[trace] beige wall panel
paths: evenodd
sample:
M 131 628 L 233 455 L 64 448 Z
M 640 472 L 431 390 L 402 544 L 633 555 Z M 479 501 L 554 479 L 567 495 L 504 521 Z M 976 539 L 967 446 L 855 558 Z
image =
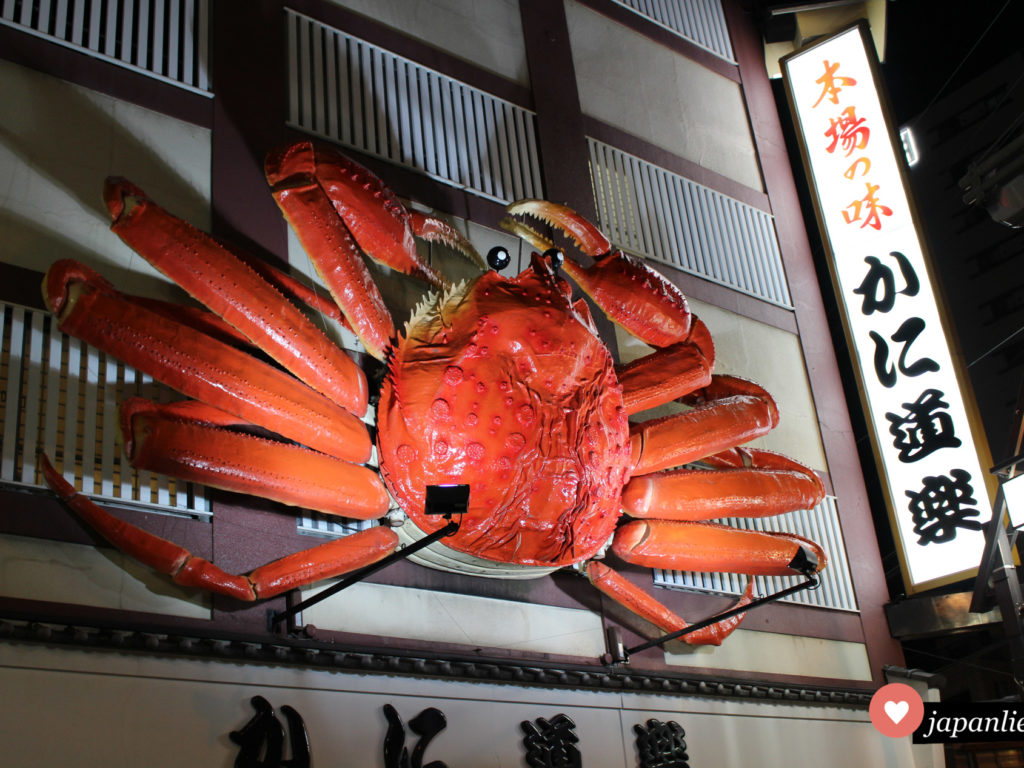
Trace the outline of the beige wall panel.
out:
M 520 722 L 564 713 L 575 721 L 583 765 L 593 768 L 620 768 L 637 764 L 633 726 L 652 719 L 677 721 L 686 731 L 691 764 L 752 768 L 787 768 L 794 765 L 828 765 L 832 768 L 913 768 L 909 739 L 886 739 L 871 728 L 864 710 L 692 697 L 625 694 L 369 675 L 265 665 L 186 660 L 0 643 L 0 732 L 6 762 L 24 768 L 72 764 L 78 768 L 158 768 L 185 765 L 229 768 L 238 752 L 227 736 L 251 718 L 250 698 L 260 694 L 276 708 L 289 704 L 303 717 L 310 739 L 313 765 L 382 766 L 382 743 L 387 728 L 381 707 L 391 703 L 406 723 L 427 706 L 437 707 L 447 716 L 447 727 L 428 745 L 423 761 L 442 760 L 451 768 L 493 768 L 524 765 Z M 415 734 L 407 732 L 406 747 L 416 744 Z
M 406 0 L 331 0 L 337 4 L 366 16 L 524 86 L 530 85 L 518 3 L 514 0 L 419 0 L 413 3 Z
M 665 655 L 667 664 L 678 666 L 741 671 L 755 671 L 760 674 L 801 675 L 825 678 L 867 681 L 873 679 L 865 645 L 860 643 L 738 629 L 720 646 L 690 646 L 676 642 L 667 645 Z
M 109 231 L 110 218 L 101 198 L 105 177 L 115 174 L 129 178 L 161 205 L 203 229 L 209 229 L 210 169 L 210 131 L 0 60 L 0 175 L 0 228 L 5 232 L 0 248 L 0 261 L 40 270 L 59 258 L 74 258 L 92 266 L 126 290 L 160 296 L 178 296 L 150 266 Z
M 714 339 L 716 354 L 715 372 L 731 374 L 755 381 L 767 390 L 777 402 L 780 413 L 780 425 L 769 434 L 748 444 L 787 455 L 820 472 L 828 470 L 820 435 L 817 416 L 798 338 L 793 334 L 693 299 L 688 299 L 691 311 L 706 323 Z M 651 349 L 616 327 L 620 355 L 623 360 L 631 360 L 648 353 Z M 673 403 L 644 413 L 640 418 L 652 418 L 681 410 L 685 407 Z
M 5 597 L 66 603 L 104 608 L 130 610 L 202 619 L 211 618 L 210 595 L 202 591 L 183 589 L 169 579 L 114 549 L 0 534 L 0 594 Z
M 571 0 L 567 0 L 566 7 L 573 57 L 583 112 L 753 189 L 763 190 L 761 178 L 740 85 Z
M 330 599 L 304 611 L 303 621 L 322 628 L 363 634 L 455 643 L 477 647 L 489 647 L 598 658 L 605 652 L 603 624 L 599 616 L 590 611 L 390 586 L 361 583 L 348 588 Z M 303 590 L 303 600 L 321 590 Z

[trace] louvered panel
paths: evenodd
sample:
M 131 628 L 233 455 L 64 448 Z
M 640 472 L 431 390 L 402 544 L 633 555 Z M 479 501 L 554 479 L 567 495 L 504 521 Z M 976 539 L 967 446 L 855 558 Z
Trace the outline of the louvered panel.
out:
M 287 15 L 289 78 L 289 125 L 310 134 L 321 136 L 357 150 L 417 170 L 446 183 L 504 203 L 525 197 L 542 198 L 534 113 L 289 9 Z
M 791 532 L 816 541 L 824 548 L 829 559 L 828 565 L 819 575 L 820 585 L 816 589 L 802 591 L 783 599 L 787 602 L 848 611 L 857 611 L 857 605 L 834 497 L 826 497 L 817 507 L 768 518 L 734 518 L 721 521 L 739 529 L 778 532 Z M 654 582 L 656 586 L 699 592 L 707 592 L 730 595 L 740 595 L 746 586 L 747 576 L 732 574 L 654 570 Z M 755 592 L 762 595 L 776 592 L 801 582 L 803 577 L 769 577 L 757 576 L 755 580 Z
M 34 0 L 5 0 L 0 10 L 0 23 L 103 60 L 159 79 L 201 94 L 210 95 L 209 68 L 209 0 Z
M 619 247 L 656 262 L 661 262 L 780 306 L 793 309 L 771 215 L 594 139 L 588 139 L 592 179 L 600 226 Z
M 711 52 L 730 63 L 736 63 L 729 37 L 721 0 L 659 0 L 655 2 L 648 0 L 612 0 L 618 4 L 685 39 Z
M 118 448 L 117 404 L 125 398 L 138 395 L 157 400 L 181 399 L 167 388 L 118 361 L 57 330 L 48 312 L 0 303 L 0 392 L 4 393 L 2 451 L 0 459 L 0 482 L 25 487 L 44 487 L 37 456 L 44 449 L 64 478 L 81 492 L 107 502 L 138 505 L 157 511 L 171 511 L 208 517 L 210 509 L 203 488 L 136 471 L 130 467 Z

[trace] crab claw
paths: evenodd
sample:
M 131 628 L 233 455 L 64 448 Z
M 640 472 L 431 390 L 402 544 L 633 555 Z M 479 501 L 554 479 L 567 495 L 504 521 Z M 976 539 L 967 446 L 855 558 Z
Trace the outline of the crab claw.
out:
M 657 347 L 666 347 L 686 340 L 690 334 L 691 317 L 685 297 L 675 286 L 640 260 L 614 249 L 606 236 L 592 224 L 567 206 L 536 200 L 522 200 L 507 208 L 509 215 L 528 215 L 562 231 L 574 241 L 581 251 L 595 259 L 593 266 L 584 267 L 567 256 L 563 268 L 588 296 L 617 324 L 647 344 Z M 536 246 L 548 241 L 521 222 L 512 230 Z
M 284 210 L 281 193 L 316 186 L 326 195 L 363 252 L 376 261 L 393 269 L 426 281 L 436 287 L 442 287 L 444 282 L 440 275 L 428 265 L 421 261 L 416 251 L 412 216 L 394 193 L 374 174 L 349 158 L 325 147 L 315 146 L 310 142 L 299 142 L 269 154 L 265 163 L 266 176 L 275 197 Z M 300 224 L 286 208 L 286 216 L 299 228 Z
M 457 251 L 470 260 L 483 271 L 489 270 L 489 266 L 469 241 L 456 229 L 442 219 L 432 217 L 417 211 L 409 211 L 410 223 L 415 236 L 428 242 L 439 242 L 452 249 Z
M 510 216 L 529 215 L 563 231 L 567 235 L 573 239 L 577 247 L 589 256 L 596 257 L 609 252 L 613 246 L 605 235 L 592 224 L 567 206 L 547 201 L 531 199 L 516 201 L 506 209 Z

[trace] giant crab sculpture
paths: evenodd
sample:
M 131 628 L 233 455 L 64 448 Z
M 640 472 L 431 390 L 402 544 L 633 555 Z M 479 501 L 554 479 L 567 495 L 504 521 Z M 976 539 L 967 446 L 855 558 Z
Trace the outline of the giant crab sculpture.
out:
M 53 264 L 44 281 L 45 300 L 62 329 L 146 372 L 191 398 L 168 406 L 133 398 L 121 405 L 120 417 L 126 452 L 133 466 L 347 518 L 382 518 L 394 497 L 411 526 L 430 533 L 443 523 L 424 514 L 426 486 L 461 482 L 472 489 L 468 511 L 444 546 L 487 563 L 550 569 L 575 565 L 605 594 L 667 632 L 682 629 L 686 622 L 598 559 L 608 545 L 621 560 L 650 567 L 763 574 L 811 573 L 825 565 L 821 547 L 798 536 L 737 530 L 705 521 L 731 515 L 767 515 L 814 506 L 822 497 L 823 485 L 812 471 L 778 454 L 736 447 L 773 429 L 779 416 L 771 396 L 752 382 L 711 373 L 714 351 L 710 336 L 677 289 L 652 269 L 617 250 L 595 227 L 566 207 L 532 200 L 510 206 L 510 217 L 530 215 L 563 231 L 594 261 L 588 268 L 566 257 L 518 218 L 507 225 L 545 252 L 517 277 L 498 275 L 508 253 L 489 253 L 493 270 L 453 287 L 417 256 L 413 235 L 447 242 L 484 264 L 457 231 L 438 220 L 409 212 L 376 176 L 337 152 L 303 142 L 270 154 L 265 165 L 273 195 L 313 261 L 334 302 L 275 270 L 246 258 L 161 209 L 128 181 L 109 178 L 103 191 L 115 233 L 212 312 L 168 305 L 124 295 L 87 267 L 67 260 Z M 283 558 L 244 575 L 232 575 L 176 545 L 117 519 L 76 491 L 44 460 L 46 481 L 74 510 L 115 546 L 182 584 L 249 600 L 265 598 L 378 561 L 401 545 L 393 528 L 383 524 Z M 343 321 L 387 368 L 377 410 L 379 474 L 362 465 L 371 457 L 371 440 L 363 422 L 369 392 L 363 371 L 296 307 L 302 301 Z M 361 254 L 433 284 L 435 290 L 398 334 Z M 586 302 L 574 299 L 560 267 L 611 319 L 657 351 L 619 367 L 598 336 Z M 630 426 L 629 415 L 681 398 L 692 410 Z M 689 643 L 719 643 L 740 621 L 734 617 L 687 636 Z M 253 424 L 284 439 L 249 434 Z M 256 346 L 277 365 L 250 354 Z

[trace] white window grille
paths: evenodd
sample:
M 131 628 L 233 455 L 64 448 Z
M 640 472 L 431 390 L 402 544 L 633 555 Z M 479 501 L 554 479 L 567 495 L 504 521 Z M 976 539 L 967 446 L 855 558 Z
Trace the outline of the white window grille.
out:
M 735 62 L 724 14 L 720 0 L 612 0 L 620 5 L 731 63 Z
M 592 179 L 600 227 L 620 247 L 645 258 L 666 264 L 788 309 L 793 308 L 773 220 L 771 215 L 594 139 L 588 138 Z
M 0 302 L 0 410 L 3 426 L 0 483 L 23 487 L 45 487 L 37 455 L 44 449 L 58 471 L 80 492 L 107 503 L 145 507 L 149 510 L 208 517 L 211 509 L 203 487 L 131 468 L 119 448 L 117 404 L 126 397 L 141 396 L 157 401 L 181 399 L 179 395 L 145 375 L 77 339 L 61 333 L 48 312 Z
M 209 0 L 0 0 L 0 23 L 114 64 L 139 72 L 204 95 L 210 95 Z
M 534 113 L 298 13 L 288 10 L 290 126 L 424 173 L 443 182 L 504 203 L 527 197 L 543 198 Z

